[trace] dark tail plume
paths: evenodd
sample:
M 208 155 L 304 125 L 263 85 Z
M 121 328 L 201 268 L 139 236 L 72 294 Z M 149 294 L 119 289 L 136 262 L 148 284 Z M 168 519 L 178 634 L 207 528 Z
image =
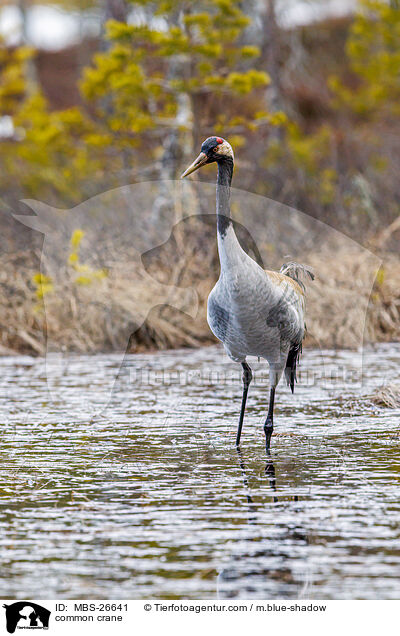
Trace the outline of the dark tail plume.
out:
M 297 379 L 296 371 L 298 362 L 302 351 L 302 343 L 297 344 L 293 344 L 290 349 L 288 355 L 285 371 L 285 377 L 288 385 L 290 386 L 292 393 L 294 393 L 294 386 Z

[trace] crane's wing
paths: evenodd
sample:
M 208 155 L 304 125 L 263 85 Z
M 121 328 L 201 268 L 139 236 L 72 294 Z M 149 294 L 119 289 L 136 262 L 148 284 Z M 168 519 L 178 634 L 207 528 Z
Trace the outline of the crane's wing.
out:
M 310 267 L 294 262 L 289 262 L 282 265 L 280 273 L 294 281 L 300 287 L 304 295 L 305 287 L 303 280 L 307 278 L 314 280 L 315 276 L 313 271 Z M 285 377 L 288 385 L 289 385 L 293 394 L 294 391 L 294 386 L 297 379 L 296 371 L 302 350 L 302 341 L 292 343 L 289 351 L 285 369 Z M 304 323 L 304 337 L 306 327 Z

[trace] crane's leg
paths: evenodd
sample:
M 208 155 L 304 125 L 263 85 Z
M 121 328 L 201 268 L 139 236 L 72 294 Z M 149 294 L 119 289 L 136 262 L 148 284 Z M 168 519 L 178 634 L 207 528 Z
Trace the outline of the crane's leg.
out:
M 240 443 L 241 434 L 243 423 L 246 404 L 247 399 L 248 389 L 252 379 L 252 372 L 250 366 L 246 362 L 242 362 L 243 374 L 242 378 L 243 382 L 243 392 L 241 408 L 238 427 L 237 434 L 236 443 L 237 448 Z
M 273 430 L 273 413 L 275 393 L 275 386 L 272 386 L 270 390 L 270 394 L 269 407 L 267 417 L 264 425 L 264 429 L 266 440 L 266 449 L 269 453 L 270 446 L 270 442 Z

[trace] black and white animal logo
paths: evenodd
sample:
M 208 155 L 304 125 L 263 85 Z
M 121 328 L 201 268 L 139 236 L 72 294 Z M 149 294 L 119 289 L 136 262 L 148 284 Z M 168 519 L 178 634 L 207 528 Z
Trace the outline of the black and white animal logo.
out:
M 49 619 L 51 612 L 45 608 L 37 604 L 30 601 L 19 601 L 9 605 L 5 604 L 3 606 L 6 611 L 6 627 L 8 632 L 12 634 L 15 632 L 16 628 L 21 629 L 48 629 Z

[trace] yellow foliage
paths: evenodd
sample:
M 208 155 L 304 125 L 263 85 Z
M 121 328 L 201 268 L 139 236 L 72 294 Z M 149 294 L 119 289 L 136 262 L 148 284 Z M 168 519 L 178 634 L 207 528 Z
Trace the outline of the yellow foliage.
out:
M 79 229 L 75 229 L 71 237 L 70 243 L 72 247 L 76 250 L 78 249 L 83 238 L 84 234 L 83 230 Z
M 71 251 L 68 258 L 68 264 L 72 266 L 73 270 L 80 274 L 73 279 L 74 283 L 78 285 L 89 285 L 105 278 L 109 275 L 105 269 L 93 269 L 88 265 L 80 262 L 79 257 L 79 249 L 83 238 L 85 234 L 82 229 L 75 229 L 72 234 L 70 239 Z
M 192 108 L 198 98 L 209 93 L 223 95 L 230 107 L 223 134 L 235 133 L 234 124 L 229 122 L 236 101 L 240 113 L 242 101 L 246 99 L 246 121 L 240 125 L 254 131 L 255 118 L 248 95 L 271 82 L 268 74 L 252 67 L 251 61 L 261 54 L 257 46 L 243 45 L 243 31 L 250 21 L 238 0 L 202 0 L 194 4 L 169 0 L 156 0 L 150 4 L 154 13 L 162 18 L 165 28 L 159 29 L 147 24 L 131 24 L 110 20 L 106 26 L 106 37 L 111 45 L 95 55 L 89 68 L 84 69 L 80 86 L 85 107 L 53 111 L 37 86 L 28 90 L 26 63 L 33 52 L 23 46 L 11 51 L 0 50 L 0 115 L 12 113 L 15 139 L 2 141 L 2 169 L 0 173 L 0 189 L 12 188 L 21 190 L 24 196 L 43 200 L 58 199 L 63 207 L 70 207 L 102 188 L 109 188 L 119 184 L 118 175 L 143 165 L 143 158 L 151 162 L 172 125 L 183 139 L 193 124 L 188 117 L 188 123 L 176 122 L 183 92 Z M 281 125 L 284 121 L 282 115 L 265 113 L 256 126 Z M 185 65 L 190 60 L 190 72 L 172 72 L 178 58 Z M 200 124 L 206 131 L 216 123 L 209 118 Z M 148 5 L 147 0 L 133 0 L 134 6 Z M 79 259 L 71 253 L 68 264 L 76 264 Z M 254 111 L 260 110 L 261 99 L 257 98 Z M 174 20 L 178 8 L 183 19 Z M 79 244 L 72 248 L 77 252 Z
M 93 277 L 80 275 L 81 276 L 76 277 L 75 279 L 75 283 L 79 285 L 88 285 L 92 284 L 93 280 L 92 278 Z
M 375 280 L 376 286 L 381 287 L 386 277 L 386 275 L 385 270 L 383 266 L 381 266 L 378 271 L 376 277 L 376 282 Z
M 35 285 L 36 288 L 35 293 L 36 297 L 40 300 L 42 300 L 46 294 L 52 292 L 54 288 L 54 286 L 51 278 L 37 271 L 32 277 L 32 281 Z
M 389 113 L 399 117 L 400 113 L 399 99 L 400 95 L 400 6 L 383 0 L 359 0 L 359 10 L 352 24 L 349 37 L 347 41 L 346 50 L 352 71 L 357 75 L 361 82 L 357 89 L 347 87 L 336 75 L 329 79 L 329 85 L 336 98 L 336 106 L 345 106 L 359 115 L 368 116 L 385 116 Z

